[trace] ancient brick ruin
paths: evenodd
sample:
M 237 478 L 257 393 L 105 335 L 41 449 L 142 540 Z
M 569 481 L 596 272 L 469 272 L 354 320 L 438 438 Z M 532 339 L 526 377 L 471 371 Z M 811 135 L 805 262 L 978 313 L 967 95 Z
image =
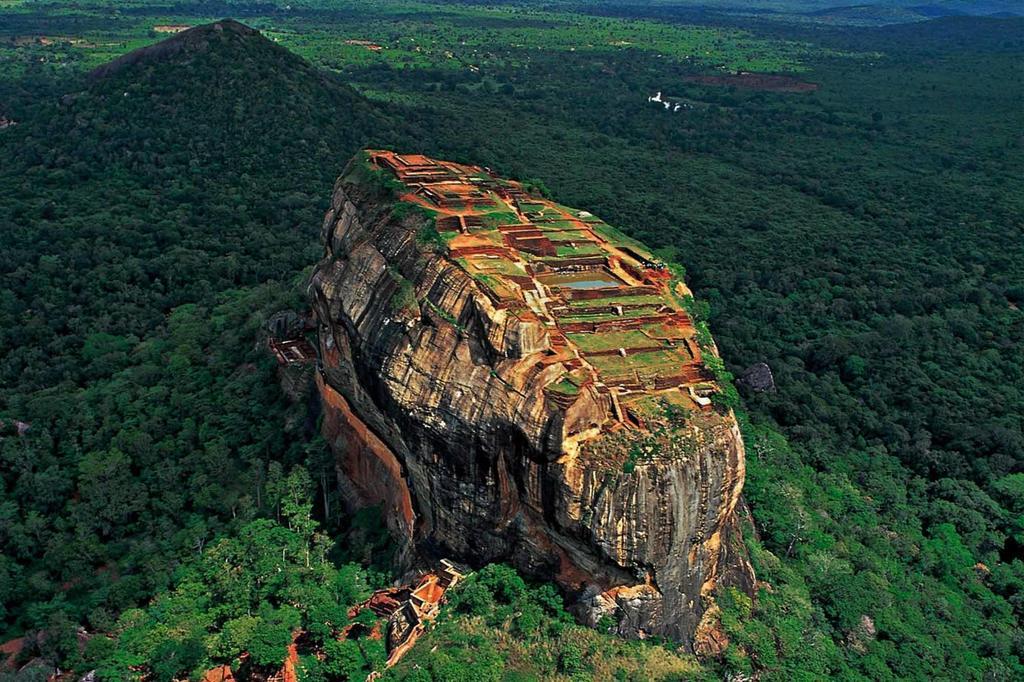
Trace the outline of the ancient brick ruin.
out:
M 715 388 L 695 338 L 695 328 L 681 301 L 689 293 L 660 260 L 587 212 L 574 210 L 527 192 L 520 183 L 500 178 L 483 168 L 388 151 L 370 151 L 368 160 L 377 168 L 389 171 L 409 190 L 400 197 L 434 214 L 437 228 L 448 245 L 449 256 L 480 284 L 495 306 L 525 320 L 540 321 L 549 327 L 551 349 L 539 362 L 545 365 L 563 364 L 570 371 L 548 383 L 546 391 L 555 402 L 570 404 L 583 388 L 593 385 L 606 399 L 622 425 L 636 425 L 643 418 L 631 413 L 630 404 L 658 393 L 688 409 L 709 410 Z
M 438 616 L 448 590 L 464 578 L 463 571 L 447 560 L 441 560 L 439 569 L 421 575 L 414 584 L 378 590 L 367 600 L 351 609 L 347 615 L 354 620 L 363 609 L 371 611 L 376 616 L 387 619 L 387 630 L 386 641 L 388 656 L 386 667 L 391 668 L 410 650 L 425 631 L 426 626 Z M 374 673 L 367 679 L 376 679 L 380 673 Z

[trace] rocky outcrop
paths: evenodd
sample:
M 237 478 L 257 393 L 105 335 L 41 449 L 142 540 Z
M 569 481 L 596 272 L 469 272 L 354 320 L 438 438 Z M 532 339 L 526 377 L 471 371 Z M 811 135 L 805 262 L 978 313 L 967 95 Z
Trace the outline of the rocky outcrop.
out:
M 432 215 L 396 201 L 396 187 L 367 172 L 364 156 L 353 161 L 337 184 L 322 228 L 325 255 L 311 279 L 310 295 L 319 330 L 319 388 L 324 409 L 323 433 L 336 453 L 340 484 L 354 505 L 380 505 L 408 563 L 420 556 L 448 556 L 474 565 L 503 560 L 534 576 L 555 579 L 574 599 L 579 619 L 592 625 L 609 615 L 623 636 L 663 635 L 693 647 L 693 637 L 719 586 L 732 583 L 750 592 L 754 580 L 734 521 L 744 476 L 744 449 L 732 412 L 707 408 L 669 417 L 653 414 L 627 422 L 617 393 L 589 380 L 565 395 L 551 393 L 552 382 L 584 362 L 543 318 L 502 304 L 435 237 Z M 524 299 L 535 304 L 532 288 Z
M 773 374 L 770 367 L 765 362 L 760 362 L 753 365 L 742 371 L 738 379 L 738 383 L 754 392 L 774 392 L 776 389 Z

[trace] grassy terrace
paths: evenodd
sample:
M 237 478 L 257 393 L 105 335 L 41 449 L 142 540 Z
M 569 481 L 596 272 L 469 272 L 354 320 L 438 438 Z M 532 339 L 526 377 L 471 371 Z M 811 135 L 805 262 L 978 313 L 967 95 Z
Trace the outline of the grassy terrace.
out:
M 567 301 L 567 305 L 571 308 L 585 308 L 605 306 L 628 305 L 640 305 L 657 306 L 667 303 L 663 297 L 655 295 L 631 295 L 629 296 L 612 296 L 595 299 L 584 299 Z
M 555 219 L 557 220 L 548 220 L 538 225 L 545 231 L 557 232 L 563 230 L 577 228 L 578 226 L 578 222 L 573 220 Z
M 636 348 L 663 345 L 660 341 L 649 337 L 639 330 L 624 330 L 607 332 L 599 334 L 573 333 L 566 334 L 567 338 L 575 344 L 584 353 L 618 349 L 623 348 Z
M 495 230 L 502 225 L 515 224 L 519 222 L 518 216 L 514 212 L 508 211 L 501 210 L 485 214 L 480 216 L 484 229 L 489 230 Z
M 600 246 L 590 241 L 582 241 L 572 245 L 560 245 L 556 247 L 556 252 L 558 256 L 564 256 L 568 257 L 579 256 L 594 256 L 606 253 Z
M 560 221 L 572 224 L 564 218 L 563 213 L 550 207 L 545 207 L 541 209 L 529 208 L 524 208 L 520 204 L 520 209 L 532 218 L 549 221 Z
M 566 334 L 567 338 L 580 348 L 583 353 L 622 348 L 638 348 L 660 346 L 667 346 L 670 341 L 680 341 L 686 336 L 678 326 L 661 323 L 653 323 L 634 330 L 619 330 L 604 332 L 599 334 L 573 333 Z
M 558 228 L 552 229 L 545 226 L 541 230 L 546 233 L 548 237 L 554 241 L 589 240 L 590 238 L 589 234 L 581 230 L 570 228 L 566 229 Z
M 595 366 L 601 374 L 607 377 L 621 377 L 631 375 L 634 371 L 640 376 L 641 380 L 650 380 L 660 376 L 670 376 L 677 373 L 681 365 L 690 359 L 688 353 L 678 348 L 673 348 L 664 350 L 643 352 L 623 357 L 619 355 L 611 355 L 593 356 L 588 358 L 588 362 Z
M 572 314 L 558 317 L 559 323 L 590 322 L 598 322 L 638 318 L 656 315 L 659 309 L 658 307 L 651 306 L 627 310 L 621 316 L 613 312 L 601 313 L 588 313 Z
M 494 257 L 484 258 L 476 257 L 471 260 L 464 258 L 459 258 L 455 260 L 469 273 L 481 276 L 490 274 L 514 276 L 527 276 L 525 269 L 519 264 L 505 259 Z
M 580 386 L 575 383 L 567 374 L 566 376 L 561 379 L 545 387 L 550 391 L 568 396 L 574 396 L 579 394 L 580 390 Z

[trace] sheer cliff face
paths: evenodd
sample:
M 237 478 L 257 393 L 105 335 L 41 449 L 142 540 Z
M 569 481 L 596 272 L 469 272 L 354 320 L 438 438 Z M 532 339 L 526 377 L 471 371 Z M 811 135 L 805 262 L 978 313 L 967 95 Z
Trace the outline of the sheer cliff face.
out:
M 733 415 L 709 408 L 707 378 L 696 343 L 686 338 L 687 318 L 668 289 L 677 285 L 634 244 L 624 247 L 599 235 L 587 213 L 549 213 L 570 210 L 527 196 L 517 184 L 488 177 L 481 169 L 380 153 L 356 157 L 337 184 L 323 227 L 325 254 L 311 281 L 310 292 L 319 327 L 322 368 L 317 379 L 325 410 L 324 433 L 337 456 L 339 479 L 353 505 L 380 504 L 408 562 L 418 555 L 448 556 L 473 564 L 503 560 L 539 577 L 556 579 L 575 599 L 578 617 L 590 624 L 609 614 L 624 635 L 660 634 L 690 645 L 717 586 L 728 582 L 749 590 L 753 578 L 735 527 L 734 513 L 743 483 L 744 452 Z M 660 292 L 666 301 L 648 306 Z M 673 364 L 677 352 L 688 364 Z

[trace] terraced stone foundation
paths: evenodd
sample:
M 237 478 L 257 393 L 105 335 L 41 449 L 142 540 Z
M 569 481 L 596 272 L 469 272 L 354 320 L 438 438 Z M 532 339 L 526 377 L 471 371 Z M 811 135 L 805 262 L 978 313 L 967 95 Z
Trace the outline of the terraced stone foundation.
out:
M 324 254 L 309 288 L 319 326 L 320 388 L 325 410 L 324 432 L 337 453 L 339 478 L 353 505 L 381 504 L 407 559 L 449 556 L 471 564 L 505 560 L 538 577 L 555 579 L 573 598 L 580 619 L 593 624 L 608 614 L 626 636 L 664 635 L 692 647 L 695 633 L 719 586 L 730 583 L 749 591 L 754 579 L 736 530 L 735 514 L 743 483 L 744 451 L 733 414 L 715 405 L 717 388 L 705 362 L 715 347 L 699 339 L 686 308 L 689 292 L 653 254 L 590 214 L 555 203 L 480 168 L 372 149 L 354 158 L 339 181 L 323 226 Z M 700 631 L 714 630 L 706 618 Z

